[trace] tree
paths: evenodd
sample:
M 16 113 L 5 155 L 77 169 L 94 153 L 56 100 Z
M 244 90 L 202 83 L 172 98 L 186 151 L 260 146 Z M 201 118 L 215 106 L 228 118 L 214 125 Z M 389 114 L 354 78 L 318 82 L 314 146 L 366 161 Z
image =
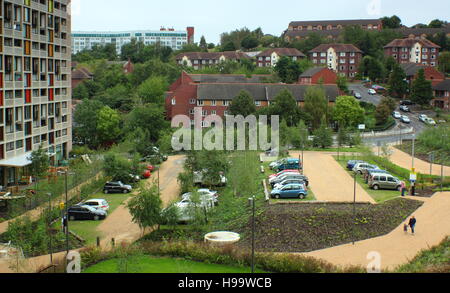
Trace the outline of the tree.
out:
M 37 179 L 46 175 L 48 171 L 49 165 L 49 158 L 48 154 L 46 150 L 44 150 L 43 146 L 41 143 L 38 150 L 32 152 L 30 156 L 31 165 L 30 166 L 30 170 L 33 175 Z
M 74 113 L 74 121 L 76 124 L 74 131 L 77 137 L 87 144 L 93 148 L 96 148 L 98 140 L 97 137 L 97 116 L 98 112 L 102 109 L 104 105 L 100 101 L 94 100 L 83 100 L 83 102 L 78 105 Z
M 275 71 L 278 75 L 283 83 L 289 83 L 289 84 L 297 82 L 302 71 L 299 63 L 286 56 L 282 56 L 278 61 L 275 67 Z
M 311 122 L 313 129 L 317 129 L 321 124 L 322 119 L 327 116 L 328 112 L 328 102 L 326 96 L 325 90 L 321 87 L 316 86 L 314 87 L 309 87 L 305 93 L 305 97 L 304 110 L 309 114 L 311 118 Z
M 347 94 L 351 93 L 350 92 L 348 88 L 348 81 L 346 77 L 344 76 L 338 75 L 337 81 L 337 85 L 341 91 Z
M 164 104 L 164 95 L 168 87 L 168 82 L 164 77 L 160 76 L 153 76 L 148 79 L 140 85 L 137 89 L 137 94 L 139 98 L 141 98 L 144 103 L 152 103 L 162 105 Z
M 412 85 L 412 89 L 411 96 L 412 101 L 422 106 L 429 105 L 433 98 L 433 96 L 432 83 L 429 81 L 425 79 L 425 73 L 424 69 L 420 69 L 417 77 L 414 81 Z
M 445 73 L 450 74 L 450 52 L 442 52 L 439 57 L 439 70 Z
M 385 71 L 384 64 L 382 63 L 378 60 L 370 56 L 365 56 L 362 61 L 359 70 L 360 74 L 366 77 L 375 82 L 383 78 L 385 74 Z
M 444 24 L 445 26 L 447 22 L 437 19 L 434 19 L 436 20 L 432 20 L 429 24 L 428 27 L 431 28 L 440 28 L 444 27 Z
M 388 29 L 396 29 L 401 27 L 402 23 L 401 19 L 397 16 L 395 15 L 391 17 L 385 17 L 381 18 L 383 24 L 383 28 Z
M 303 149 L 308 146 L 309 142 L 308 137 L 309 139 L 309 132 L 303 120 L 302 120 L 297 127 L 292 127 L 290 137 L 291 135 L 291 141 L 294 147 L 296 148 Z
M 132 172 L 133 167 L 131 162 L 127 159 L 114 153 L 110 153 L 104 156 L 104 160 L 103 169 L 106 176 L 111 177 L 115 181 L 120 181 L 126 184 L 131 183 L 132 179 L 130 175 L 133 171 Z
M 342 96 L 337 98 L 335 106 L 333 110 L 333 116 L 335 120 L 339 122 L 340 128 L 351 127 L 355 127 L 364 121 L 364 116 L 365 112 L 363 108 L 361 107 L 359 103 L 354 97 L 350 96 Z
M 320 147 L 324 149 L 324 148 L 331 147 L 333 144 L 333 133 L 331 129 L 326 126 L 325 120 L 323 120 L 321 126 L 313 132 L 314 138 L 313 143 L 315 147 Z
M 223 51 L 235 51 L 236 49 L 236 48 L 233 42 L 229 42 L 225 44 L 224 44 L 222 48 Z
M 229 108 L 231 114 L 234 115 L 241 115 L 245 117 L 255 113 L 256 111 L 255 101 L 254 100 L 248 92 L 244 90 L 242 90 L 233 100 Z
M 206 40 L 204 36 L 202 36 L 200 42 L 199 46 L 202 50 L 206 52 L 208 48 L 208 46 Z
M 98 112 L 97 117 L 97 132 L 99 143 L 104 144 L 108 144 L 115 143 L 119 137 L 121 133 L 120 122 L 121 124 L 121 119 L 119 115 L 116 110 L 114 110 L 107 106 L 105 106 Z
M 385 105 L 387 106 L 390 112 L 394 112 L 397 107 L 397 104 L 395 100 L 389 97 L 385 97 L 381 100 L 380 104 Z
M 347 145 L 349 145 L 350 141 L 351 138 L 349 133 L 345 127 L 340 127 L 338 133 L 337 139 L 338 145 L 339 147 Z
M 75 100 L 81 100 L 88 99 L 90 98 L 88 89 L 84 83 L 81 83 L 73 89 L 72 98 Z
M 126 116 L 124 128 L 126 132 L 131 132 L 138 128 L 142 128 L 143 130 L 148 132 L 148 137 L 149 141 L 154 143 L 159 139 L 162 132 L 169 128 L 169 122 L 166 121 L 165 116 L 165 111 L 163 107 L 152 104 L 149 104 L 136 107 Z
M 388 105 L 384 104 L 385 103 L 380 103 L 377 107 L 375 114 L 376 122 L 377 125 L 382 125 L 386 124 L 391 114 L 391 111 Z
M 298 120 L 299 109 L 297 103 L 297 102 L 292 94 L 292 92 L 287 89 L 282 89 L 276 96 L 271 107 L 271 112 L 275 115 L 279 115 L 282 120 L 286 121 L 287 125 L 290 126 L 296 125 Z
M 398 98 L 401 99 L 407 94 L 408 89 L 408 85 L 406 81 L 406 75 L 404 71 L 400 65 L 396 64 L 395 66 L 394 64 L 393 70 L 390 75 L 388 84 L 389 86 L 389 93 L 390 95 Z
M 160 197 L 158 189 L 152 186 L 152 188 L 145 190 L 136 196 L 131 199 L 127 206 L 133 219 L 133 222 L 139 225 L 139 226 L 143 231 L 147 228 L 150 228 L 158 225 L 158 231 L 163 220 L 162 213 L 162 201 Z
M 246 49 L 249 50 L 258 47 L 259 43 L 257 38 L 253 36 L 249 35 L 243 39 L 241 43 L 241 47 Z

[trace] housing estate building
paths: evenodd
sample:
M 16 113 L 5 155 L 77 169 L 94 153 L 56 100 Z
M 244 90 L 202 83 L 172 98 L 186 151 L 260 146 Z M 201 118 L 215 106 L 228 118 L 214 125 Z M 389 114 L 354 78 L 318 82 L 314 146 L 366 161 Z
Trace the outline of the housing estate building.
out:
M 195 69 L 199 69 L 210 66 L 216 65 L 223 62 L 228 61 L 240 61 L 243 59 L 251 59 L 247 54 L 241 52 L 229 51 L 225 52 L 190 52 L 178 54 L 176 57 L 177 64 L 192 67 Z
M 304 85 L 308 85 L 329 84 L 336 84 L 337 82 L 337 74 L 332 70 L 326 67 L 314 67 L 307 70 L 300 75 L 299 80 L 299 84 Z
M 72 71 L 72 75 L 71 82 L 72 80 L 71 86 L 72 84 L 72 89 L 76 88 L 78 85 L 85 81 L 92 80 L 93 80 L 93 73 L 89 71 L 90 70 L 84 67 L 78 67 Z
M 433 86 L 445 80 L 445 75 L 434 67 L 429 65 L 425 65 L 414 63 L 402 63 L 404 64 L 400 64 L 400 66 L 404 71 L 406 75 L 406 79 L 409 84 L 411 85 L 412 83 L 417 77 L 419 70 L 423 69 L 425 74 L 425 79 L 432 82 Z
M 285 56 L 290 58 L 295 61 L 300 60 L 306 58 L 304 54 L 295 48 L 277 48 L 273 49 L 269 49 L 262 52 L 256 55 L 256 63 L 258 67 L 274 67 L 277 63 L 281 57 Z
M 272 102 L 279 92 L 285 89 L 291 91 L 299 106 L 303 106 L 305 93 L 309 86 L 296 84 L 292 85 L 267 83 L 265 81 L 270 76 L 260 75 L 247 78 L 243 75 L 191 75 L 183 72 L 181 76 L 176 82 L 172 84 L 169 90 L 166 94 L 166 107 L 167 119 L 170 120 L 178 115 L 184 115 L 191 118 L 191 123 L 194 123 L 195 108 L 201 107 L 203 116 L 212 115 L 217 115 L 223 117 L 228 114 L 228 109 L 233 99 L 243 90 L 248 91 L 255 101 L 256 108 L 266 107 Z M 340 93 L 337 85 L 324 85 L 327 97 L 331 104 L 335 102 Z
M 438 66 L 438 60 L 440 47 L 432 42 L 424 38 L 418 38 L 411 37 L 403 39 L 398 39 L 394 40 L 383 48 L 386 56 L 390 56 L 394 58 L 399 64 L 406 63 L 416 63 L 425 65 Z
M 31 164 L 29 157 L 32 151 L 37 150 L 41 144 L 49 154 L 52 165 L 57 165 L 67 157 L 72 147 L 71 108 L 71 19 L 68 13 L 69 0 L 20 0 L 0 1 L 1 6 L 0 13 L 0 186 L 5 187 L 18 185 L 24 177 L 30 176 L 27 166 Z
M 117 52 L 120 55 L 122 46 L 129 43 L 134 39 L 138 41 L 142 42 L 146 45 L 151 45 L 159 43 L 163 46 L 166 46 L 176 50 L 182 49 L 184 45 L 193 43 L 195 30 L 194 27 L 187 27 L 186 30 L 176 30 L 172 28 L 162 28 L 159 30 L 129 31 L 113 32 L 98 31 L 94 32 L 85 32 L 77 31 L 72 33 L 72 53 L 75 54 L 86 49 L 91 49 L 97 45 L 115 44 Z
M 353 79 L 356 75 L 358 73 L 358 69 L 363 56 L 363 52 L 355 46 L 351 44 L 322 44 L 315 48 L 310 51 L 309 54 L 310 58 L 315 65 L 321 66 L 325 66 L 343 76 Z
M 432 102 L 432 106 L 448 111 L 450 110 L 450 79 L 447 79 L 433 86 L 434 94 L 435 98 Z
M 383 26 L 381 19 L 360 19 L 358 20 L 332 20 L 310 21 L 294 21 L 290 23 L 287 30 L 285 31 L 284 36 L 285 40 L 289 42 L 306 38 L 312 33 L 316 33 L 322 36 L 324 36 L 330 39 L 336 39 L 342 33 L 343 29 L 347 26 L 359 26 L 366 30 L 382 30 Z

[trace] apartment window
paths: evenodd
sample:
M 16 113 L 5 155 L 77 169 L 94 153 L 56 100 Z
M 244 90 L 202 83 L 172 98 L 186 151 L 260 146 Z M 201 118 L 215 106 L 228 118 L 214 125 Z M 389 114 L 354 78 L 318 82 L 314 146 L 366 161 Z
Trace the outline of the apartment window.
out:
M 317 57 L 319 55 L 317 53 L 313 53 L 313 57 Z
M 195 113 L 195 109 L 190 109 L 190 115 L 194 115 Z
M 255 101 L 255 104 L 257 107 L 261 106 L 261 102 L 259 101 Z
M 22 149 L 23 147 L 23 140 L 20 140 L 16 141 L 16 149 L 19 150 L 17 149 Z
M 40 136 L 37 136 L 33 137 L 33 143 L 35 144 L 39 144 L 41 141 L 41 137 Z
M 217 111 L 216 110 L 212 110 L 211 113 L 211 115 L 217 115 Z
M 326 63 L 326 59 L 321 59 L 320 62 L 321 64 L 325 64 Z
M 356 54 L 353 52 L 351 52 L 350 55 L 352 57 L 354 57 Z
M 171 101 L 172 106 L 173 105 L 176 105 L 176 100 L 174 97 Z
M 208 111 L 207 110 L 203 110 L 202 112 L 202 116 L 205 117 L 208 115 Z
M 341 52 L 340 55 L 340 57 L 346 57 L 346 53 L 345 52 Z
M 214 100 L 212 101 L 211 102 L 211 106 L 216 106 L 217 102 Z
M 229 101 L 225 101 L 224 99 L 223 104 L 223 106 L 229 106 L 230 102 Z
M 229 115 L 229 111 L 224 111 L 224 115 L 226 116 Z
M 320 56 L 322 57 L 326 57 L 328 55 L 325 53 L 321 53 Z
M 7 143 L 6 146 L 6 151 L 9 152 L 14 150 L 15 144 L 14 142 L 9 142 L 11 143 Z
M 197 103 L 198 106 L 204 106 L 204 101 L 200 100 L 198 100 Z

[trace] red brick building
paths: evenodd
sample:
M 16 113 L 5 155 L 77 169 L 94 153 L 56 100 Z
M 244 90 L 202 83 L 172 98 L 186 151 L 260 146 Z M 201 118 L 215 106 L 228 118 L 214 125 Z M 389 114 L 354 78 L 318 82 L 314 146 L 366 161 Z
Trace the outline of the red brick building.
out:
M 256 63 L 258 67 L 274 67 L 277 63 L 280 58 L 284 56 L 288 57 L 295 61 L 300 60 L 306 58 L 306 55 L 294 48 L 277 48 L 273 49 L 269 49 L 262 52 L 256 56 Z
M 441 47 L 428 40 L 424 38 L 416 38 L 412 37 L 404 39 L 398 39 L 394 40 L 383 48 L 386 56 L 390 56 L 394 58 L 397 62 L 401 64 L 406 63 L 414 63 L 433 66 L 438 66 L 439 51 Z
M 318 66 L 326 66 L 330 69 L 336 72 L 340 75 L 352 79 L 355 77 L 358 72 L 358 69 L 363 56 L 363 52 L 355 46 L 351 44 L 339 44 L 324 44 L 320 45 L 309 52 L 309 56 L 313 63 Z
M 93 73 L 91 73 L 88 69 L 84 67 L 79 67 L 81 68 L 75 69 L 72 72 L 72 89 L 76 88 L 79 84 L 85 81 L 89 80 L 93 80 Z
M 433 86 L 433 87 L 435 98 L 432 102 L 432 105 L 435 107 L 440 108 L 447 111 L 450 111 L 450 79 L 447 79 L 443 81 Z
M 426 80 L 431 81 L 433 85 L 435 85 L 445 80 L 445 75 L 434 67 L 432 66 L 423 65 L 414 63 L 402 63 L 404 64 L 400 64 L 400 66 L 404 71 L 406 75 L 407 82 L 410 84 L 417 78 L 418 73 L 420 69 L 424 69 L 425 75 Z
M 304 85 L 316 85 L 321 83 L 324 84 L 336 84 L 337 82 L 337 74 L 332 70 L 328 68 L 324 67 L 315 67 L 310 69 L 309 69 L 300 75 L 299 80 L 299 84 Z
M 266 75 L 257 75 L 247 79 L 244 75 L 190 75 L 183 72 L 180 78 L 170 86 L 169 90 L 166 94 L 166 111 L 167 119 L 171 119 L 178 115 L 184 115 L 190 117 L 193 123 L 195 108 L 201 107 L 203 111 L 203 116 L 212 115 L 225 116 L 232 101 L 242 90 L 247 91 L 254 98 L 256 107 L 259 108 L 268 106 L 282 89 L 290 90 L 297 101 L 299 106 L 303 105 L 305 93 L 309 86 L 296 84 L 292 85 L 265 83 Z M 334 103 L 340 93 L 336 85 L 324 85 L 327 97 L 330 103 Z
M 222 62 L 229 61 L 239 61 L 243 59 L 251 59 L 246 54 L 241 52 L 228 51 L 226 52 L 192 52 L 182 53 L 176 56 L 176 60 L 177 64 L 192 67 L 195 69 L 199 69 L 210 66 L 216 65 Z

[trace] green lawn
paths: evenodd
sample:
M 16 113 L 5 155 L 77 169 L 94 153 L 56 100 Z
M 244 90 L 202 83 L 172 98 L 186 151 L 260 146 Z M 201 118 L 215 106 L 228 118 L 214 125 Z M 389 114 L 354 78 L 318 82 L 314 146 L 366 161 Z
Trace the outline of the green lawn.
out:
M 228 266 L 224 265 L 212 264 L 197 262 L 182 259 L 164 258 L 159 258 L 148 256 L 131 256 L 128 260 L 122 259 L 114 259 L 101 262 L 84 270 L 83 273 L 218 273 L 250 273 L 252 269 L 248 268 Z M 263 271 L 258 270 L 259 273 L 263 273 Z
M 387 200 L 391 200 L 401 196 L 401 192 L 394 190 L 379 190 L 377 191 L 370 188 L 369 188 L 368 184 L 366 184 L 363 177 L 359 175 L 357 177 L 357 183 L 374 199 L 377 203 L 381 203 L 387 201 Z M 353 178 L 355 172 L 351 171 L 347 171 L 347 160 L 342 159 L 338 161 L 336 156 L 335 158 L 336 160 Z
M 103 222 L 101 221 L 69 221 L 69 229 L 76 234 L 85 240 L 87 245 L 95 244 L 97 236 L 102 237 L 96 230 L 98 226 Z M 110 206 L 110 210 L 108 212 L 109 215 L 129 198 L 131 196 L 128 194 L 110 194 L 96 193 L 89 197 L 89 199 L 104 199 L 108 202 Z

